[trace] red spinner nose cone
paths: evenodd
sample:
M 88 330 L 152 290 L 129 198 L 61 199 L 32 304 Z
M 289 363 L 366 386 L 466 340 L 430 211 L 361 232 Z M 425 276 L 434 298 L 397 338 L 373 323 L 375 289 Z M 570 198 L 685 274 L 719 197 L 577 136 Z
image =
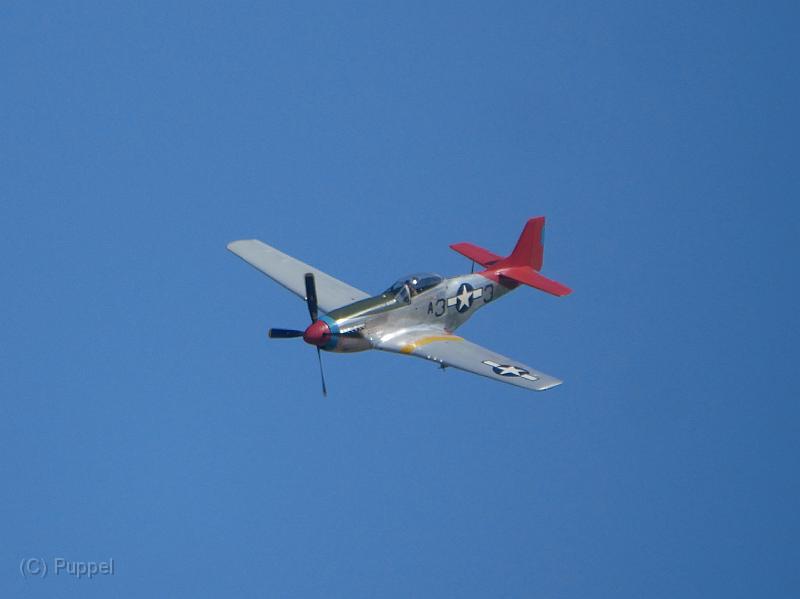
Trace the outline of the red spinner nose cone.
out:
M 321 346 L 325 345 L 330 340 L 331 334 L 328 324 L 321 320 L 317 320 L 308 327 L 304 333 L 303 337 L 304 341 L 312 345 Z

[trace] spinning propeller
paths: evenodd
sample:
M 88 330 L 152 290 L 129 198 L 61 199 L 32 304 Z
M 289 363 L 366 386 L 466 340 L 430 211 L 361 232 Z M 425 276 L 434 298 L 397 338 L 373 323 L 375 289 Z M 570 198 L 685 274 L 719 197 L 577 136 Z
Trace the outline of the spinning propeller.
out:
M 303 337 L 304 341 L 312 345 L 316 346 L 319 364 L 323 395 L 327 397 L 327 392 L 322 365 L 320 348 L 328 343 L 331 337 L 331 333 L 327 323 L 318 319 L 318 309 L 314 273 L 306 273 L 305 280 L 306 301 L 312 323 L 305 331 L 290 329 L 270 328 L 268 334 L 270 338 L 290 338 Z

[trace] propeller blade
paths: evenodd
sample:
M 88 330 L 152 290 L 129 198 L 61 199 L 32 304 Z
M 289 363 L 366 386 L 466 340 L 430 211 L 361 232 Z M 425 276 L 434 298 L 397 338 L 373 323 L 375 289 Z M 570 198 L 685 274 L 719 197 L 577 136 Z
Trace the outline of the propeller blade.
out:
M 303 331 L 286 329 L 274 328 L 270 328 L 268 334 L 269 338 L 291 338 L 302 337 L 304 333 Z
M 319 363 L 322 386 L 323 396 L 327 398 L 327 392 L 324 375 L 323 369 L 322 365 L 321 352 L 319 347 L 317 347 L 317 351 Z
M 315 281 L 313 273 L 307 273 L 305 276 L 305 285 L 307 304 L 312 323 L 317 321 L 318 317 L 317 297 L 316 292 Z

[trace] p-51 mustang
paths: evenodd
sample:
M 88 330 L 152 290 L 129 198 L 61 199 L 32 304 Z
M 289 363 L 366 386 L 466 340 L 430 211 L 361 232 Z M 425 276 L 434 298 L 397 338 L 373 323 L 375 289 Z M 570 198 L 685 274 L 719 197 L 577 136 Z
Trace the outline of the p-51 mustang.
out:
M 505 258 L 469 243 L 452 244 L 451 248 L 483 267 L 482 271 L 448 278 L 432 273 L 417 273 L 400 278 L 382 294 L 372 296 L 275 249 L 258 240 L 242 240 L 231 242 L 226 248 L 307 302 L 311 323 L 304 331 L 272 328 L 268 331 L 271 338 L 303 337 L 304 341 L 316 347 L 322 376 L 323 394 L 327 394 L 322 367 L 320 350 L 336 352 L 353 352 L 374 349 L 420 357 L 437 363 L 443 368 L 449 366 L 528 389 L 540 391 L 559 385 L 562 381 L 454 335 L 454 331 L 465 322 L 480 308 L 498 299 L 522 284 L 559 296 L 570 294 L 569 288 L 542 275 L 544 216 L 528 220 L 511 254 Z M 320 317 L 319 310 L 327 313 Z

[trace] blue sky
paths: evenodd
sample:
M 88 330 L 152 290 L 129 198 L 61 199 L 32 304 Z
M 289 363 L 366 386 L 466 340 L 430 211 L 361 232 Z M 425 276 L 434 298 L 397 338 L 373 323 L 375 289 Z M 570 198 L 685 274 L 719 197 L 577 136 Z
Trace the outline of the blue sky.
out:
M 796 273 L 798 222 L 796 9 L 791 3 L 703 5 L 692 3 L 219 3 L 7 3 L 0 21 L 0 247 L 2 259 L 0 470 L 0 594 L 4 597 L 278 596 L 283 597 L 790 597 L 799 595 L 798 420 Z M 576 290 L 567 299 L 521 290 L 476 316 L 460 331 L 472 340 L 565 379 L 565 385 L 539 395 L 386 353 L 324 356 L 330 397 L 322 399 L 313 349 L 298 341 L 268 341 L 267 328 L 305 326 L 304 304 L 224 250 L 232 239 L 257 237 L 363 289 L 378 292 L 404 272 L 429 269 L 451 276 L 470 268 L 447 244 L 468 240 L 502 254 L 510 250 L 527 217 L 548 217 L 544 272 Z M 116 562 L 113 577 L 23 579 L 19 562 L 29 558 Z

